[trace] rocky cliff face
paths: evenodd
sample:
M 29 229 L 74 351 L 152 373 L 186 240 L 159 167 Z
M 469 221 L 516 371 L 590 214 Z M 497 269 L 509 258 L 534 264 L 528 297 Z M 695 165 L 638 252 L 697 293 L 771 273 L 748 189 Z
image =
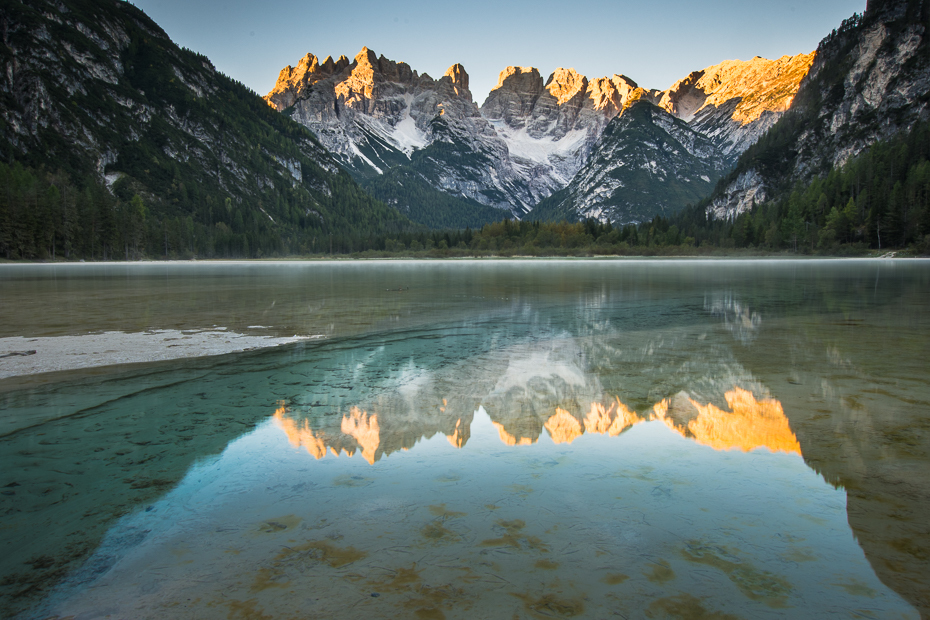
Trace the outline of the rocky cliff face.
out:
M 852 17 L 822 42 L 809 72 L 801 84 L 791 110 L 764 141 L 743 156 L 725 184 L 714 195 L 707 210 L 719 218 L 734 217 L 749 207 L 754 196 L 776 197 L 797 180 L 805 180 L 844 163 L 877 141 L 909 128 L 919 120 L 927 118 L 930 101 L 930 44 L 927 39 L 927 25 L 930 20 L 930 4 L 919 0 L 888 0 L 884 2 L 871 2 L 865 15 Z
M 533 213 L 534 218 L 549 220 L 591 218 L 620 224 L 639 223 L 650 219 L 657 214 L 668 215 L 708 194 L 726 167 L 725 158 L 714 144 L 683 121 L 645 100 L 634 101 L 620 116 L 610 121 L 585 164 L 565 188 L 539 204 Z
M 589 79 L 573 69 L 558 68 L 546 80 L 534 67 L 506 67 L 480 110 L 470 96 L 467 72 L 458 64 L 437 81 L 365 49 L 350 63 L 345 57 L 321 62 L 310 53 L 295 68 L 286 66 L 266 101 L 311 129 L 368 188 L 387 200 L 397 201 L 397 191 L 386 192 L 387 179 L 374 177 L 390 170 L 401 170 L 390 176 L 412 183 L 411 172 L 416 172 L 417 182 L 472 203 L 496 207 L 521 217 L 550 195 L 565 188 L 588 161 L 609 123 L 634 101 L 644 100 L 657 105 L 708 139 L 720 156 L 731 162 L 787 110 L 815 54 L 808 54 L 774 60 L 728 61 L 689 75 L 665 91 L 644 89 L 624 75 Z M 567 218 L 594 211 L 587 205 Z M 579 182 L 578 187 L 590 185 L 591 177 Z M 716 179 L 720 171 L 704 176 Z
M 519 174 L 511 161 L 505 144 L 479 111 L 468 88 L 468 74 L 460 64 L 451 65 L 444 76 L 435 80 L 427 74 L 419 74 L 405 63 L 391 61 L 365 48 L 352 61 L 328 59 L 321 64 L 309 53 L 296 68 L 288 67 L 283 70 L 275 87 L 265 100 L 312 130 L 326 147 L 361 179 L 370 179 L 391 169 L 410 165 L 414 152 L 430 150 L 430 156 L 422 163 L 429 169 L 426 177 L 430 185 L 454 196 L 519 214 L 526 212 L 535 201 L 533 197 L 519 181 Z
M 434 80 L 427 74 L 420 75 L 404 62 L 393 62 L 364 47 L 351 63 L 343 55 L 337 62 L 328 57 L 321 65 L 313 54 L 306 55 L 295 68 L 288 66 L 281 71 L 277 84 L 265 99 L 279 111 L 288 111 L 294 119 L 311 128 L 329 150 L 347 160 L 360 159 L 354 166 L 366 164 L 379 173 L 397 161 L 397 153 L 409 155 L 413 150 L 424 147 L 430 142 L 429 124 L 436 116 L 447 113 L 461 120 L 479 117 L 468 87 L 468 77 L 461 65 L 453 65 L 441 79 Z M 380 153 L 386 148 L 390 151 L 386 154 Z

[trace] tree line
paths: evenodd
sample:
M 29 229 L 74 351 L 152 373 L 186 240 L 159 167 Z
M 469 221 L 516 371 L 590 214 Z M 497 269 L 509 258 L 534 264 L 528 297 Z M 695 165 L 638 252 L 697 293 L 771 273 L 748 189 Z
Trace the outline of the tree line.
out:
M 924 122 L 887 140 L 878 142 L 856 157 L 807 183 L 799 182 L 776 199 L 754 207 L 730 220 L 714 220 L 707 215 L 707 200 L 686 209 L 671 218 L 671 222 L 700 245 L 789 251 L 801 253 L 844 253 L 868 250 L 913 248 L 922 253 L 930 252 L 930 123 Z
M 371 235 L 399 229 L 404 224 L 386 208 L 370 210 L 371 199 L 344 175 L 333 178 L 332 205 L 314 201 L 300 185 L 276 194 L 268 192 L 256 206 L 226 195 L 198 192 L 198 184 L 172 183 L 167 197 L 154 198 L 139 189 L 128 175 L 109 186 L 92 181 L 77 185 L 67 173 L 0 162 L 0 258 L 12 259 L 117 260 L 211 258 L 256 258 L 329 253 L 348 253 L 365 248 Z M 351 223 L 353 211 L 365 215 Z

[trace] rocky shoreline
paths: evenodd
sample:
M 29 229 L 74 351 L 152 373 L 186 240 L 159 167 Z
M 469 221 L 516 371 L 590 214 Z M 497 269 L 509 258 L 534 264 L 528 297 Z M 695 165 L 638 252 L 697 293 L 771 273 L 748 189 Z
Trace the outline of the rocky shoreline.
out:
M 33 338 L 23 337 L 0 338 L 0 380 L 12 377 L 59 371 L 74 370 L 113 365 L 139 363 L 218 355 L 283 345 L 319 337 L 311 336 L 274 337 L 236 333 L 223 328 L 213 328 L 205 330 L 177 330 L 167 329 L 132 332 L 111 331 L 92 334 Z

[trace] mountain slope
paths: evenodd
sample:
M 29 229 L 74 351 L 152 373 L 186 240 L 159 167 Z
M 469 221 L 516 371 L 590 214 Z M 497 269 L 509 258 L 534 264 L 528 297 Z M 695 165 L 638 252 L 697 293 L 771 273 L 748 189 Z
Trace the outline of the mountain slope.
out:
M 210 254 L 219 247 L 244 255 L 305 250 L 331 234 L 348 235 L 407 225 L 405 217 L 365 195 L 304 127 L 271 110 L 253 92 L 216 71 L 205 57 L 177 47 L 155 23 L 131 4 L 114 0 L 10 1 L 3 6 L 0 100 L 4 121 L 0 127 L 0 152 L 6 160 L 49 170 L 61 170 L 79 187 L 106 181 L 115 188 L 117 201 L 100 200 L 99 208 L 118 212 L 121 198 L 139 194 L 147 205 L 146 232 L 151 250 L 162 231 L 170 254 L 184 244 L 198 254 Z M 101 237 L 96 247 L 123 249 L 120 229 Z M 88 234 L 100 236 L 99 230 L 57 230 L 77 243 Z M 190 243 L 168 238 L 168 228 L 189 228 Z M 62 218 L 70 206 L 59 203 Z
M 501 71 L 497 84 L 481 107 L 481 114 L 489 121 L 506 145 L 511 158 L 517 167 L 532 196 L 531 205 L 564 187 L 584 163 L 609 121 L 618 114 L 638 89 L 637 84 L 625 76 L 617 75 L 589 80 L 572 69 L 557 68 L 544 83 L 536 67 L 511 67 Z
M 707 212 L 718 218 L 732 218 L 750 208 L 752 204 L 786 194 L 796 181 L 808 180 L 842 164 L 874 143 L 909 129 L 930 113 L 930 45 L 927 34 L 930 17 L 930 3 L 920 0 L 871 0 L 865 13 L 846 20 L 840 28 L 822 41 L 809 73 L 802 82 L 791 110 L 761 139 L 740 158 L 735 168 L 716 189 Z
M 590 218 L 621 224 L 644 222 L 658 214 L 669 215 L 688 203 L 697 201 L 711 191 L 714 183 L 727 167 L 724 158 L 712 142 L 669 113 L 647 101 L 641 100 L 633 103 L 620 115 L 609 123 L 587 162 L 566 187 L 540 203 L 530 214 L 529 218 L 545 221 L 571 220 Z
M 692 73 L 663 92 L 658 105 L 677 117 L 689 123 L 693 128 L 711 139 L 726 156 L 734 158 L 751 145 L 789 109 L 802 79 L 808 72 L 817 53 L 813 52 L 772 60 L 756 57 L 749 61 L 730 60 Z
M 412 194 L 392 185 L 390 178 L 417 178 L 447 195 L 441 202 L 460 214 L 445 213 L 465 225 L 477 225 L 529 209 L 527 202 L 532 199 L 518 184 L 504 144 L 478 110 L 468 89 L 468 76 L 462 65 L 454 65 L 437 81 L 426 74 L 421 75 L 402 62 L 394 62 L 364 47 L 351 63 L 342 56 L 337 63 L 328 57 L 322 64 L 310 53 L 295 67 L 282 69 L 275 87 L 265 98 L 269 104 L 311 129 L 318 138 L 361 183 L 381 198 L 410 206 L 409 214 L 426 216 L 417 221 L 428 223 L 448 219 L 443 215 L 432 216 L 427 208 L 434 203 L 423 193 Z M 379 177 L 394 168 L 402 171 L 385 179 Z

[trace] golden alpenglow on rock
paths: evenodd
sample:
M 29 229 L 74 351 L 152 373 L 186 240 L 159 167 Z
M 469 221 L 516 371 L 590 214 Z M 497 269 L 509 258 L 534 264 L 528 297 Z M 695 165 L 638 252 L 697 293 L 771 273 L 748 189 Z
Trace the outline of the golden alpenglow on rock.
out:
M 730 411 L 723 410 L 710 403 L 703 405 L 682 393 L 670 400 L 666 399 L 654 407 L 654 418 L 662 421 L 670 428 L 684 436 L 693 439 L 698 443 L 719 450 L 739 449 L 745 452 L 763 447 L 773 452 L 781 451 L 801 455 L 800 444 L 792 431 L 779 401 L 772 399 L 757 400 L 751 392 L 737 386 L 724 395 Z
M 556 412 L 547 420 L 544 426 L 549 433 L 554 443 L 558 444 L 563 443 L 570 443 L 583 434 L 584 431 L 580 422 L 566 410 L 560 408 L 556 408 Z
M 662 95 L 659 105 L 682 120 L 690 121 L 703 109 L 710 106 L 718 108 L 731 101 L 738 101 L 731 118 L 743 125 L 756 121 L 764 112 L 783 112 L 787 110 L 798 90 L 801 80 L 808 72 L 817 53 L 784 56 L 776 60 L 770 60 L 758 56 L 749 61 L 729 60 L 693 73 L 677 82 Z
M 549 92 L 556 100 L 559 105 L 563 105 L 577 96 L 582 96 L 586 93 L 588 85 L 588 81 L 586 77 L 577 73 L 574 68 L 566 69 L 558 67 L 550 77 L 546 86 Z
M 779 401 L 771 398 L 756 398 L 751 391 L 735 387 L 724 394 L 729 410 L 719 408 L 712 403 L 702 404 L 683 392 L 662 400 L 640 414 L 629 408 L 618 397 L 610 397 L 606 403 L 593 401 L 585 412 L 574 413 L 567 407 L 557 406 L 549 417 L 527 416 L 525 411 L 493 408 L 491 423 L 506 446 L 529 446 L 537 443 L 544 429 L 554 444 L 570 444 L 586 433 L 615 437 L 639 423 L 659 421 L 679 435 L 715 450 L 740 450 L 746 452 L 760 448 L 801 455 L 801 448 Z M 354 406 L 340 419 L 338 427 L 312 428 L 309 418 L 299 421 L 282 405 L 274 412 L 274 422 L 287 436 L 291 446 L 304 449 L 316 459 L 322 458 L 329 452 L 337 456 L 343 452 L 351 458 L 357 451 L 370 465 L 398 450 L 409 450 L 419 441 L 440 432 L 454 448 L 463 449 L 471 435 L 472 416 L 445 418 L 432 428 L 424 428 L 422 414 L 413 403 L 394 403 L 376 415 Z M 422 430 L 417 433 L 410 432 L 414 425 Z M 446 400 L 439 412 L 446 413 Z
M 349 65 L 348 59 L 343 55 L 335 62 L 329 55 L 321 65 L 315 55 L 308 53 L 299 62 L 296 68 L 289 65 L 282 69 L 274 86 L 265 99 L 271 106 L 280 111 L 293 105 L 301 94 L 318 81 L 328 78 L 346 69 Z
M 469 77 L 463 66 L 457 63 L 448 68 L 443 77 L 447 77 L 451 78 L 456 94 L 460 96 L 465 96 L 466 94 L 469 99 L 471 98 L 471 94 L 469 90 Z

